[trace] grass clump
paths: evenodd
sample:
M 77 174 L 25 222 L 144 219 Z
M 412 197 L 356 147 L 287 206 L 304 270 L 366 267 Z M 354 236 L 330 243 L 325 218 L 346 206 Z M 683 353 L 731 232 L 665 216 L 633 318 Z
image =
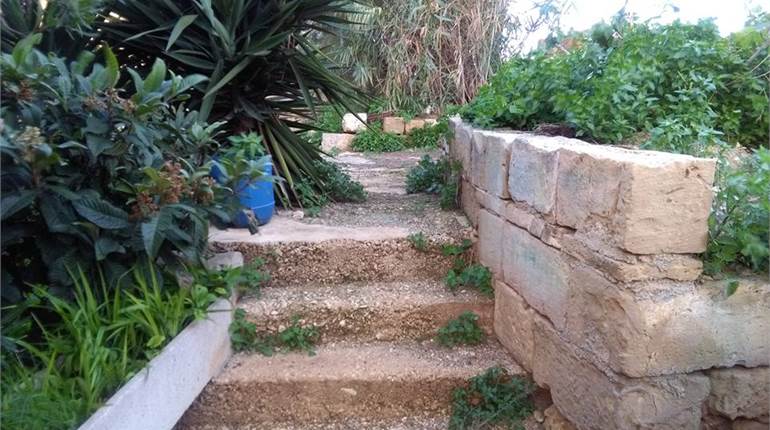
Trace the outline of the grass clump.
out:
M 37 285 L 17 303 L 3 308 L 2 371 L 0 378 L 2 390 L 2 415 L 4 428 L 54 429 L 76 428 L 111 395 L 137 372 L 190 322 L 206 318 L 208 307 L 226 291 L 217 287 L 211 288 L 194 280 L 190 286 L 182 287 L 171 275 L 162 277 L 157 267 L 150 264 L 134 266 L 121 288 L 114 288 L 105 281 L 91 282 L 83 272 L 73 275 L 72 298 L 68 300 L 57 295 L 49 288 Z
M 500 425 L 515 428 L 522 428 L 522 421 L 532 413 L 534 409 L 530 396 L 534 391 L 534 385 L 528 380 L 510 375 L 507 370 L 500 367 L 492 367 L 482 374 L 471 378 L 466 387 L 454 389 L 453 396 L 452 413 L 449 425 L 449 430 L 460 430 L 484 428 L 491 425 Z
M 459 163 L 453 162 L 446 158 L 434 161 L 426 154 L 418 163 L 418 165 L 414 167 L 408 172 L 406 180 L 406 190 L 408 194 L 419 193 L 439 194 L 440 198 L 440 207 L 445 210 L 453 209 L 458 207 L 457 196 L 458 198 L 459 177 L 460 167 Z
M 479 316 L 472 312 L 466 311 L 457 318 L 449 321 L 444 327 L 440 328 L 436 337 L 436 341 L 440 344 L 447 347 L 453 347 L 457 345 L 476 345 L 481 343 L 485 338 L 485 334 L 478 324 Z
M 393 152 L 405 149 L 406 145 L 403 137 L 392 133 L 387 133 L 382 131 L 382 124 L 376 121 L 368 128 L 357 134 L 352 143 L 352 148 L 357 151 L 364 152 Z
M 247 319 L 245 311 L 239 307 L 233 314 L 233 320 L 229 328 L 232 347 L 236 352 L 249 351 L 255 351 L 267 356 L 272 356 L 277 351 L 285 352 L 294 351 L 303 351 L 315 356 L 315 346 L 320 336 L 316 326 L 303 326 L 300 322 L 300 317 L 295 315 L 292 319 L 292 325 L 275 334 L 267 334 L 259 333 L 255 324 Z

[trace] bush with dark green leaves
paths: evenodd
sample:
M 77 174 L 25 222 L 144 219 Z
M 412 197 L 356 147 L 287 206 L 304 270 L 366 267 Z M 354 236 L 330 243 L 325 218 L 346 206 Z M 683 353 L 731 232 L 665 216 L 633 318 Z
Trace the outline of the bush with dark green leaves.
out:
M 522 428 L 523 422 L 534 410 L 531 397 L 535 387 L 530 381 L 520 377 L 510 375 L 506 369 L 499 367 L 493 367 L 481 374 L 470 379 L 466 387 L 456 388 L 453 393 L 452 413 L 449 425 L 449 430 L 466 430 L 490 427 L 496 425 L 506 428 Z
M 331 202 L 354 202 L 358 203 L 366 200 L 367 195 L 362 185 L 358 182 L 351 179 L 351 177 L 332 162 L 324 160 L 319 160 L 314 163 L 317 176 L 316 180 L 319 187 L 314 187 L 304 179 L 298 182 L 297 191 L 299 198 L 299 202 L 306 211 L 312 216 L 317 215 L 324 206 Z
M 0 64 L 3 78 L 0 146 L 2 165 L 2 298 L 18 300 L 20 288 L 30 283 L 64 287 L 73 283 L 68 271 L 81 269 L 89 276 L 97 276 L 97 268 L 114 285 L 128 269 L 140 260 L 161 261 L 168 267 L 178 262 L 197 263 L 207 243 L 209 220 L 226 222 L 235 202 L 232 191 L 216 184 L 209 176 L 209 166 L 201 162 L 213 145 L 219 124 L 208 125 L 198 122 L 196 112 L 188 112 L 182 103 L 187 90 L 206 79 L 199 75 L 184 77 L 168 72 L 162 60 L 157 60 L 144 78 L 131 69 L 122 72 L 111 49 L 103 48 L 104 64 L 94 63 L 94 55 L 85 50 L 74 63 L 33 49 L 40 36 L 36 34 L 20 41 L 11 53 L 3 54 Z M 121 73 L 131 77 L 133 90 L 127 91 L 119 86 Z

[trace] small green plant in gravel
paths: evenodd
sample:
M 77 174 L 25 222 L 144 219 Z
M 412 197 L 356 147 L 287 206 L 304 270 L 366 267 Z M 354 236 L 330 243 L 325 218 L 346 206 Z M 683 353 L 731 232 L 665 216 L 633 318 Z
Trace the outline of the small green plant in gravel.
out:
M 357 134 L 352 143 L 352 148 L 357 151 L 366 152 L 393 152 L 401 150 L 405 148 L 405 142 L 403 137 L 392 133 L 386 133 L 382 131 L 381 123 L 373 123 L 370 127 Z
M 419 162 L 417 166 L 414 167 L 408 172 L 406 180 L 406 190 L 408 194 L 419 193 L 439 194 L 440 198 L 440 202 L 441 208 L 446 210 L 458 207 L 457 200 L 460 167 L 458 163 L 452 162 L 446 158 L 434 161 L 426 154 Z
M 482 343 L 485 337 L 485 334 L 478 324 L 479 316 L 471 311 L 466 311 L 457 318 L 449 321 L 444 327 L 440 328 L 436 337 L 436 341 L 440 344 L 447 347 L 453 347 L 457 345 L 476 345 Z
M 292 325 L 276 334 L 262 334 L 258 332 L 255 324 L 247 319 L 245 310 L 239 308 L 234 311 L 233 320 L 230 325 L 229 330 L 233 349 L 238 352 L 245 351 L 256 351 L 266 356 L 271 356 L 277 351 L 306 351 L 310 355 L 315 355 L 314 347 L 320 335 L 316 327 L 312 326 L 304 326 L 300 324 L 300 317 L 295 315 L 292 319 Z
M 502 426 L 509 428 L 523 428 L 522 421 L 535 410 L 530 397 L 534 391 L 534 385 L 526 379 L 511 375 L 502 367 L 492 367 L 482 374 L 471 378 L 466 387 L 458 388 L 453 392 L 452 414 L 449 425 L 449 430 L 461 430 L 486 428 L 493 425 Z
M 312 326 L 304 326 L 300 324 L 300 317 L 294 316 L 292 320 L 292 325 L 279 333 L 278 337 L 281 346 L 290 351 L 304 351 L 311 355 L 315 355 L 315 344 L 319 337 L 319 333 L 316 327 Z
M 416 233 L 410 234 L 407 238 L 410 243 L 412 247 L 422 252 L 428 252 L 428 242 L 423 232 Z
M 479 264 L 471 264 L 459 271 L 455 268 L 449 271 L 445 279 L 446 286 L 453 292 L 462 287 L 469 287 L 477 290 L 486 296 L 490 297 L 494 296 L 494 290 L 492 286 L 492 278 L 491 273 L 488 268 Z

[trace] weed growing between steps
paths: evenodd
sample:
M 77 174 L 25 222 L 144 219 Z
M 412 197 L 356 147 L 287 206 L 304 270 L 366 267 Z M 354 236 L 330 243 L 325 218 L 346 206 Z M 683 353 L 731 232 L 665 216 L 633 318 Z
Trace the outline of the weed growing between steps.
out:
M 440 205 L 443 210 L 455 209 L 459 207 L 458 202 L 459 173 L 461 169 L 461 165 L 457 162 L 444 158 L 434 161 L 426 154 L 419 162 L 417 166 L 414 167 L 408 172 L 406 180 L 406 190 L 408 194 L 421 193 L 438 194 L 440 197 Z
M 453 347 L 457 345 L 477 345 L 483 342 L 485 338 L 485 334 L 478 324 L 479 316 L 471 311 L 465 311 L 457 318 L 449 321 L 444 327 L 440 328 L 436 337 L 436 341 L 440 344 L 447 347 Z
M 365 201 L 367 196 L 362 184 L 351 179 L 349 175 L 343 171 L 334 163 L 324 160 L 314 161 L 314 168 L 317 173 L 317 184 L 320 188 L 320 192 L 308 181 L 304 179 L 298 181 L 295 187 L 300 204 L 304 209 L 307 216 L 313 217 L 318 216 L 322 208 L 331 202 L 352 202 L 359 203 Z
M 410 234 L 407 238 L 410 243 L 412 247 L 419 251 L 424 252 L 428 252 L 428 242 L 423 232 L 417 232 L 419 233 Z
M 246 313 L 243 309 L 239 308 L 234 311 L 233 320 L 229 328 L 232 346 L 236 352 L 249 351 L 255 351 L 267 356 L 273 356 L 277 351 L 281 352 L 302 351 L 307 352 L 310 356 L 315 355 L 315 347 L 320 335 L 316 327 L 312 326 L 304 326 L 300 324 L 300 317 L 295 315 L 292 319 L 292 325 L 276 334 L 259 334 L 255 324 L 246 319 Z
M 222 291 L 221 295 L 224 296 L 234 291 L 241 295 L 258 296 L 262 285 L 269 281 L 270 277 L 268 273 L 262 270 L 265 261 L 259 259 L 255 259 L 241 267 L 230 268 L 217 270 L 207 270 L 203 268 L 193 268 L 189 269 L 196 283 L 209 286 L 209 289 L 216 291 Z
M 532 413 L 534 408 L 530 397 L 534 391 L 534 385 L 529 381 L 523 378 L 511 375 L 504 369 L 500 367 L 494 367 L 470 379 L 466 387 L 458 388 L 453 392 L 452 414 L 450 419 L 449 430 L 461 430 L 486 428 L 491 425 L 497 425 L 512 428 L 523 428 L 522 421 Z
M 452 267 L 445 277 L 445 284 L 454 294 L 460 287 L 465 287 L 478 290 L 479 292 L 488 297 L 494 297 L 494 290 L 492 286 L 492 275 L 488 268 L 482 265 L 475 263 L 471 263 L 469 252 L 472 246 L 472 241 L 465 239 L 459 244 L 444 244 L 440 245 L 440 252 L 445 256 L 449 256 L 453 257 L 453 262 Z M 422 232 L 409 235 L 408 239 L 412 247 L 422 252 L 434 252 L 425 236 Z
M 450 133 L 447 117 L 443 117 L 434 125 L 427 125 L 424 127 L 412 130 L 407 137 L 406 143 L 408 148 L 437 148 L 447 140 Z

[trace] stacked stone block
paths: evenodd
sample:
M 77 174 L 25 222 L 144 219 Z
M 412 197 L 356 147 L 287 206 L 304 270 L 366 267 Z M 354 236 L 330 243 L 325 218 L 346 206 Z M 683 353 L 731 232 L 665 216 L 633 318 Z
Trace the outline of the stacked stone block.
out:
M 449 148 L 450 156 L 462 163 L 461 204 L 478 233 L 477 250 L 478 260 L 492 270 L 496 279 L 495 331 L 501 342 L 540 385 L 550 389 L 557 410 L 580 429 L 618 429 L 633 428 L 696 429 L 701 427 L 740 428 L 756 424 L 768 427 L 770 343 L 770 287 L 766 280 L 743 280 L 736 294 L 726 297 L 722 283 L 701 280 L 702 264 L 697 254 L 705 252 L 716 162 L 710 159 L 589 144 L 580 140 L 520 133 L 478 130 L 453 118 L 454 139 Z

